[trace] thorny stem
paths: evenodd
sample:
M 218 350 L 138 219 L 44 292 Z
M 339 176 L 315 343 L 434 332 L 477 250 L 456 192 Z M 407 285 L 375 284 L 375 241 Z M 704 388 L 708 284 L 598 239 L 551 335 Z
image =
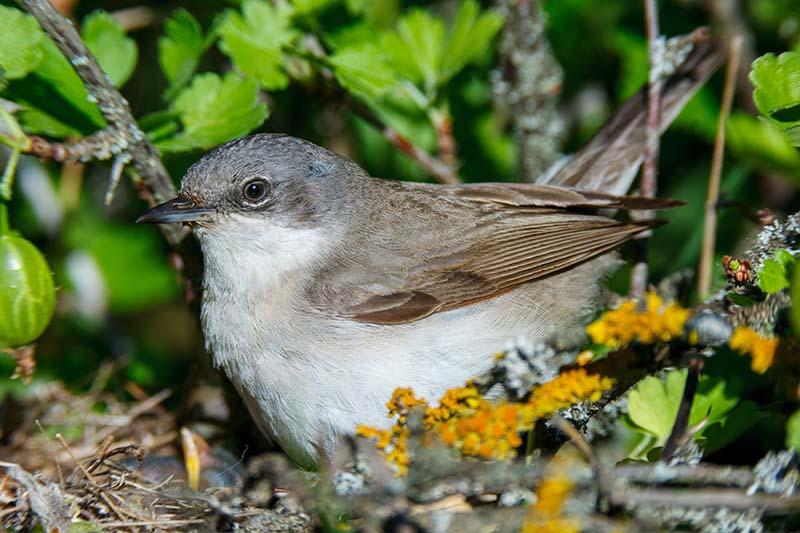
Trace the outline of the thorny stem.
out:
M 126 101 L 100 67 L 81 39 L 72 23 L 61 15 L 48 0 L 19 0 L 42 27 L 48 35 L 70 62 L 108 123 L 109 136 L 113 143 L 109 148 L 112 154 L 129 153 L 134 168 L 142 178 L 142 196 L 151 205 L 168 200 L 175 196 L 175 188 L 160 159 L 155 148 L 149 141 L 136 122 Z M 163 225 L 162 229 L 168 241 L 175 247 L 185 234 L 179 225 Z
M 648 98 L 647 137 L 641 182 L 641 196 L 653 198 L 655 196 L 657 185 L 657 172 L 660 143 L 659 129 L 660 121 L 661 96 L 663 81 L 661 71 L 664 59 L 665 41 L 660 35 L 658 15 L 656 0 L 644 0 L 648 46 L 649 65 Z M 639 259 L 633 268 L 631 282 L 631 295 L 637 298 L 644 294 L 646 288 L 648 276 L 648 266 L 646 260 L 647 245 L 645 240 L 641 245 Z M 649 219 L 653 217 L 653 212 L 643 212 L 643 219 Z M 647 239 L 649 235 L 645 235 L 643 239 Z
M 737 36 L 730 41 L 726 75 L 714 146 L 705 210 L 705 220 L 702 246 L 698 274 L 697 288 L 698 298 L 705 298 L 710 291 L 712 266 L 715 247 L 717 225 L 718 221 L 717 211 L 725 144 L 725 127 L 731 108 L 736 86 L 736 80 L 741 56 L 742 38 Z

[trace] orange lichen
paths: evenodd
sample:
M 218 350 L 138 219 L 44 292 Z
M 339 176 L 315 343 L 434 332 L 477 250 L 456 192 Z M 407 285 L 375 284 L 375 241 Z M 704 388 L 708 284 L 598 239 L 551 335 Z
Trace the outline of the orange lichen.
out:
M 653 292 L 649 292 L 646 298 L 646 305 L 642 309 L 637 301 L 627 301 L 623 303 L 616 309 L 607 311 L 597 320 L 587 327 L 587 332 L 593 342 L 607 345 L 613 349 L 617 349 L 629 344 L 635 340 L 645 344 L 652 344 L 658 342 L 667 342 L 681 335 L 685 323 L 689 316 L 689 311 L 677 304 L 673 303 L 665 304 L 660 296 Z
M 357 435 L 372 439 L 398 475 L 406 475 L 409 463 L 407 417 L 412 410 L 419 409 L 422 417 L 422 425 L 426 436 L 435 436 L 443 443 L 459 451 L 462 455 L 491 460 L 515 458 L 524 441 L 521 434 L 532 429 L 536 421 L 579 402 L 598 400 L 602 394 L 613 386 L 614 381 L 610 378 L 588 372 L 583 367 L 566 371 L 551 381 L 533 390 L 528 402 L 491 401 L 482 396 L 474 384 L 469 383 L 463 387 L 447 390 L 436 407 L 429 407 L 425 400 L 415 397 L 411 389 L 396 389 L 391 400 L 387 404 L 389 415 L 395 421 L 391 429 L 386 430 L 363 426 L 357 429 Z
M 765 373 L 773 363 L 775 353 L 778 343 L 778 338 L 772 337 L 764 337 L 753 330 L 745 326 L 738 326 L 734 331 L 729 341 L 729 344 L 731 348 L 741 353 L 749 353 L 751 356 L 751 367 L 754 372 L 761 374 Z
M 535 419 L 545 418 L 553 414 L 557 411 L 585 401 L 598 401 L 603 393 L 611 388 L 614 384 L 614 379 L 598 374 L 590 374 L 584 367 L 565 371 L 551 381 L 540 386 L 533 390 L 527 404 L 533 409 L 532 414 Z

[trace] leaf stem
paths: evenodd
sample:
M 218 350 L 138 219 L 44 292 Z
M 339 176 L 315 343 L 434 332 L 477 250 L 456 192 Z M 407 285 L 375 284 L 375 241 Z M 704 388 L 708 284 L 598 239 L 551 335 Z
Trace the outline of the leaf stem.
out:
M 0 201 L 0 236 L 7 235 L 10 231 L 10 227 L 8 219 L 7 205 L 4 202 Z

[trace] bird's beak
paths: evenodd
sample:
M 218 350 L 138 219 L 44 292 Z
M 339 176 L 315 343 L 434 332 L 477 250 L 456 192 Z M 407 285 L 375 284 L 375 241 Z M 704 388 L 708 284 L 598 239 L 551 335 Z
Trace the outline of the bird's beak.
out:
M 194 222 L 205 220 L 215 211 L 208 208 L 200 207 L 192 200 L 182 196 L 179 196 L 173 199 L 152 208 L 143 213 L 136 221 L 138 223 L 151 223 L 160 224 L 171 223 Z

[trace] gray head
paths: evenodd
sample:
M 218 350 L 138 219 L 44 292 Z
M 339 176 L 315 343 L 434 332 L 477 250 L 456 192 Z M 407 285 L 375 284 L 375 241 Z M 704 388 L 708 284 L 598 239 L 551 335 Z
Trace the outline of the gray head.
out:
M 312 227 L 324 225 L 330 212 L 336 210 L 346 197 L 348 176 L 356 176 L 362 172 L 358 166 L 348 160 L 310 142 L 280 134 L 257 134 L 232 141 L 209 152 L 189 169 L 183 179 L 179 196 L 144 213 L 137 222 L 164 223 L 183 222 L 213 230 L 214 225 L 229 217 L 269 220 L 271 224 L 282 227 Z

